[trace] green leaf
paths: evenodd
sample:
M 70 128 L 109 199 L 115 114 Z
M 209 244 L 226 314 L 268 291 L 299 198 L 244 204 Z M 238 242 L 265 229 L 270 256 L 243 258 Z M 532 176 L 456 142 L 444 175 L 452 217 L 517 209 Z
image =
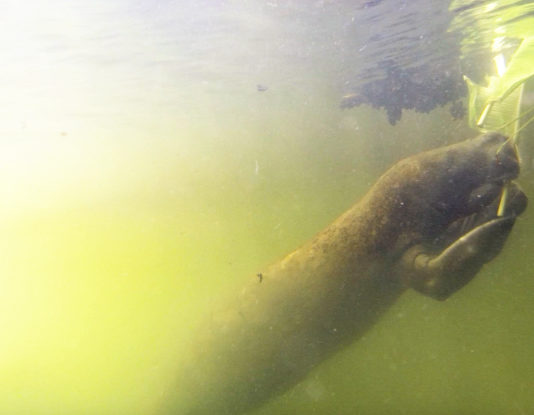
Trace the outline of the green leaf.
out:
M 512 114 L 508 114 L 506 108 L 509 104 L 502 105 L 508 96 L 517 89 L 517 87 L 525 83 L 529 78 L 534 77 L 534 36 L 523 40 L 518 48 L 513 55 L 505 72 L 502 76 L 491 76 L 487 86 L 477 85 L 467 78 L 465 78 L 469 91 L 469 122 L 472 127 L 483 129 L 488 129 L 487 119 L 489 115 L 493 116 L 492 127 L 496 127 L 493 122 L 499 118 L 503 120 L 502 124 L 515 118 L 514 116 L 507 118 Z M 520 98 L 520 93 L 516 92 L 510 101 L 512 106 L 517 107 L 516 101 Z

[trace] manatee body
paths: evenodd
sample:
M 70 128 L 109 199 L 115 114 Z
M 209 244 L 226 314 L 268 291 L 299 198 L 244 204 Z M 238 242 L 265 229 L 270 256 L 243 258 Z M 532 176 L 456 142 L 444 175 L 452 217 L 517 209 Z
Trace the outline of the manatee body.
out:
M 445 298 L 472 278 L 479 268 L 500 250 L 517 214 L 524 209 L 527 200 L 519 190 L 514 191 L 514 209 L 501 218 L 496 217 L 495 200 L 504 181 L 515 177 L 519 170 L 516 152 L 503 136 L 491 133 L 461 143 L 417 155 L 399 162 L 381 177 L 364 198 L 303 246 L 261 272 L 261 282 L 255 275 L 224 310 L 213 313 L 197 335 L 192 354 L 158 413 L 191 415 L 240 414 L 259 406 L 302 380 L 310 370 L 334 353 L 361 336 L 407 288 L 413 287 L 425 294 L 441 299 Z M 454 264 L 460 277 L 451 277 L 447 264 Z M 468 219 L 475 224 L 466 230 L 457 224 Z

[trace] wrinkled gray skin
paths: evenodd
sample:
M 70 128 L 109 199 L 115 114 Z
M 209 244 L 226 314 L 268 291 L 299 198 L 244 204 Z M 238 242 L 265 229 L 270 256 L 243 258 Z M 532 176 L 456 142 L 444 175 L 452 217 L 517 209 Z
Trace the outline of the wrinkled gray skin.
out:
M 490 133 L 458 144 L 419 154 L 399 162 L 381 177 L 364 198 L 306 244 L 262 272 L 262 281 L 252 275 L 248 285 L 221 311 L 213 313 L 195 340 L 192 356 L 171 391 L 167 393 L 159 413 L 186 415 L 241 414 L 259 406 L 302 380 L 311 369 L 361 336 L 406 289 L 413 288 L 426 295 L 443 300 L 470 281 L 484 264 L 492 259 L 501 249 L 518 215 L 526 208 L 526 197 L 516 186 L 511 186 L 508 206 L 502 218 L 495 215 L 503 182 L 515 178 L 520 170 L 515 150 L 501 135 Z

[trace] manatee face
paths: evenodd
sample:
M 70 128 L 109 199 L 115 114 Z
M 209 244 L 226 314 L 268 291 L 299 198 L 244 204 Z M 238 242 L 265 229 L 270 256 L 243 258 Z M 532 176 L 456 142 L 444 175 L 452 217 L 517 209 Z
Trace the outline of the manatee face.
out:
M 372 203 L 375 207 L 377 215 L 384 214 L 390 227 L 388 234 L 390 247 L 394 239 L 396 251 L 403 251 L 412 244 L 431 241 L 443 233 L 452 222 L 478 212 L 494 200 L 500 193 L 503 183 L 516 177 L 519 172 L 519 163 L 517 153 L 513 145 L 503 136 L 497 133 L 488 133 L 467 141 L 416 155 L 399 162 L 386 173 L 375 186 Z
M 469 282 L 483 266 L 499 253 L 515 222 L 515 217 L 523 212 L 527 204 L 527 198 L 517 185 L 507 185 L 508 202 L 500 213 L 499 205 L 504 184 L 519 175 L 519 159 L 514 145 L 501 134 L 489 133 L 463 143 L 415 156 L 413 162 L 417 171 L 413 178 L 417 184 L 408 188 L 403 195 L 416 213 L 419 209 L 419 222 L 414 218 L 406 222 L 407 233 L 412 232 L 412 239 L 405 238 L 411 246 L 403 253 L 400 261 L 404 284 L 425 294 L 441 300 L 446 298 Z M 424 192 L 422 198 L 413 192 Z M 423 191 L 423 186 L 429 187 L 427 191 Z

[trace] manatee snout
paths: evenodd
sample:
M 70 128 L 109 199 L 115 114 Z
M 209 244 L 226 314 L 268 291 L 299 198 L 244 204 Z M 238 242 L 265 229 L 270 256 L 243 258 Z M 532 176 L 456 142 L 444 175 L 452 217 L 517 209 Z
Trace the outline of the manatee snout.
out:
M 440 226 L 434 226 L 430 223 L 424 228 L 426 240 L 423 238 L 404 252 L 398 264 L 401 277 L 406 285 L 424 294 L 439 300 L 444 300 L 469 282 L 483 266 L 498 255 L 513 227 L 517 216 L 524 211 L 528 203 L 527 197 L 517 185 L 511 181 L 519 175 L 519 158 L 515 144 L 505 136 L 497 133 L 488 133 L 446 149 L 442 162 L 450 162 L 450 166 L 443 175 L 443 192 L 425 193 L 432 196 L 432 206 L 442 215 L 430 217 Z
M 519 157 L 516 146 L 508 137 L 495 132 L 484 134 L 481 138 L 485 154 L 489 161 L 488 181 L 499 182 L 507 181 L 515 178 L 519 175 L 520 169 L 520 164 Z

